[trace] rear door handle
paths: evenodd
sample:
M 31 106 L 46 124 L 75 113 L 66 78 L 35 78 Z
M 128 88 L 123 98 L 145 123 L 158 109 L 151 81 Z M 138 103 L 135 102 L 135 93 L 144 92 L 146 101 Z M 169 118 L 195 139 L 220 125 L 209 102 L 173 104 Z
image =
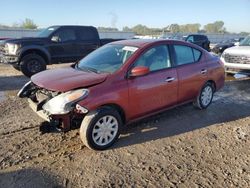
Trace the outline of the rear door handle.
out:
M 167 82 L 171 82 L 175 80 L 176 79 L 172 77 L 168 77 L 165 81 Z
M 201 72 L 201 74 L 206 74 L 207 72 L 207 70 L 206 69 L 202 69 Z

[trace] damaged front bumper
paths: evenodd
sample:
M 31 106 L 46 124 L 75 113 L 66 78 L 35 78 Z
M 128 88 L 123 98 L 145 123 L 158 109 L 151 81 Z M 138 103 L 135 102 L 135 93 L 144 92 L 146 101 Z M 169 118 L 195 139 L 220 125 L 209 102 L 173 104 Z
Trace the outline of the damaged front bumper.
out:
M 18 96 L 22 98 L 23 98 L 27 97 L 29 105 L 34 112 L 35 112 L 42 118 L 50 123 L 50 125 L 54 126 L 58 129 L 62 130 L 63 131 L 68 131 L 71 129 L 72 125 L 76 125 L 76 122 L 79 122 L 79 120 L 82 120 L 84 116 L 88 113 L 87 109 L 75 103 L 70 103 L 71 106 L 69 111 L 65 111 L 64 113 L 56 114 L 50 113 L 52 112 L 45 109 L 44 105 L 54 98 L 60 95 L 60 94 L 40 88 L 36 86 L 31 82 L 28 82 L 28 83 L 24 85 L 22 89 L 18 92 Z
M 38 107 L 40 106 L 39 103 L 36 103 L 29 98 L 28 97 L 28 101 L 29 105 L 33 111 L 37 113 L 40 117 L 44 119 L 44 120 L 49 122 L 51 126 L 55 126 L 56 128 L 60 129 L 65 132 L 70 130 L 71 128 L 73 114 L 70 112 L 66 114 L 50 114 L 44 110 Z

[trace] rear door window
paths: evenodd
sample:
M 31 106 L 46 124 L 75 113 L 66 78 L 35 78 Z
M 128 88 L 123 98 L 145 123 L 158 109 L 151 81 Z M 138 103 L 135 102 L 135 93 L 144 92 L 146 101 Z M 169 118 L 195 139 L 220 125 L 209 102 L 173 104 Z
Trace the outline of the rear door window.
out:
M 90 41 L 98 39 L 96 32 L 91 28 L 86 27 L 82 27 L 77 29 L 77 34 L 79 39 L 85 41 Z
M 201 56 L 201 52 L 200 51 L 193 48 L 193 50 L 194 58 L 195 62 L 199 61 L 199 60 Z
M 202 53 L 198 50 L 188 46 L 182 45 L 175 45 L 173 46 L 175 53 L 175 62 L 177 66 L 182 65 L 194 63 L 198 61 L 199 61 L 200 58 Z
M 202 41 L 206 40 L 205 36 L 200 35 L 196 35 L 195 38 L 196 41 Z

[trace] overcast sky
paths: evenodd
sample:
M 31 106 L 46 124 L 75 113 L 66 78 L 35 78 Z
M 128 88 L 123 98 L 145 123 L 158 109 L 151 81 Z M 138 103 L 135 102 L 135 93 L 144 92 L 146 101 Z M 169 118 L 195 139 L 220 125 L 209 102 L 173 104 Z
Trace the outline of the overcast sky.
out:
M 43 0 L 39 1 L 35 0 L 2 0 L 0 3 L 0 24 L 12 25 L 14 23 L 19 23 L 26 18 L 30 18 L 40 27 L 46 27 L 51 25 L 68 24 L 88 25 L 110 27 L 116 27 L 120 29 L 125 26 L 129 26 L 130 27 L 139 24 L 147 25 L 149 27 L 164 27 L 172 23 L 184 24 L 191 23 L 200 23 L 202 26 L 209 23 L 219 20 L 224 21 L 226 29 L 231 32 L 238 32 L 245 31 L 250 32 L 250 0 L 189 0 L 191 1 L 183 0 L 89 0 Z

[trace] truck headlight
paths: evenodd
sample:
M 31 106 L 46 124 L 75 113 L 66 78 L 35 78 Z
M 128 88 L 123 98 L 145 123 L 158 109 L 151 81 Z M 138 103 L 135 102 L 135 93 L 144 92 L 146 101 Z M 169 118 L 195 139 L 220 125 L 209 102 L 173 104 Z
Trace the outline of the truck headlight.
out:
M 225 53 L 226 55 L 225 51 L 224 51 L 221 56 L 221 58 L 225 58 Z
M 16 55 L 17 49 L 18 51 L 19 45 L 17 44 L 7 43 L 6 45 L 7 53 L 11 55 Z
M 73 109 L 75 104 L 79 101 L 82 100 L 88 96 L 89 91 L 86 89 L 77 89 L 79 90 L 70 91 L 59 95 L 53 98 L 46 103 L 44 104 L 42 108 L 46 111 L 47 111 L 51 114 L 65 114 L 69 112 Z

